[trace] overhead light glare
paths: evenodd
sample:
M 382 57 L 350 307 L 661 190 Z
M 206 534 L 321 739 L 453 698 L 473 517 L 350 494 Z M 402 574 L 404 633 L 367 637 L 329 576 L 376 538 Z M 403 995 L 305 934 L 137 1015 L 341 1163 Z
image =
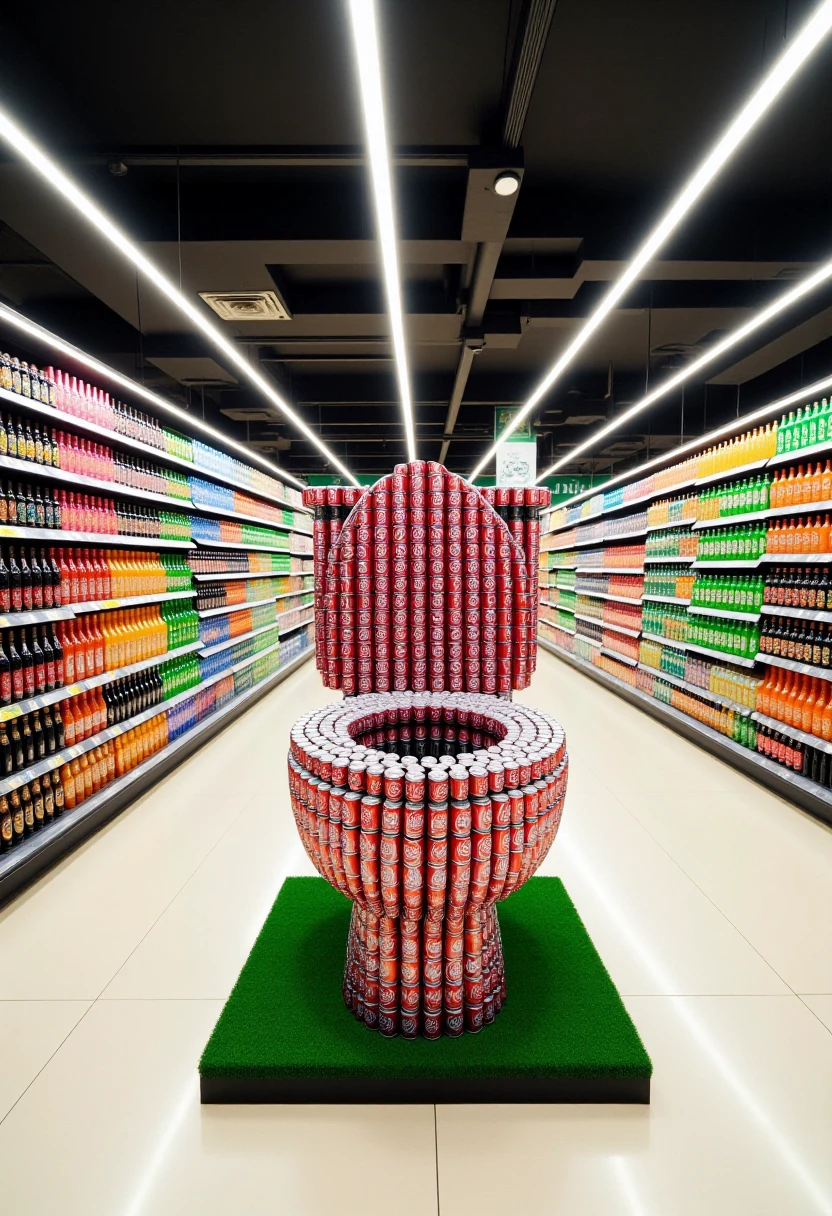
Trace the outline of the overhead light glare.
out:
M 671 466 L 683 457 L 700 449 L 704 450 L 723 439 L 737 434 L 737 422 L 741 421 L 744 430 L 769 419 L 802 402 L 811 400 L 828 390 L 832 390 L 832 374 L 773 402 L 769 403 L 704 435 L 685 442 L 636 467 L 603 481 L 597 486 L 581 492 L 552 508 L 558 510 L 574 505 L 580 501 L 611 489 L 625 481 L 635 480 L 661 465 Z M 730 476 L 730 470 L 726 470 L 726 476 Z
M 231 439 L 218 430 L 149 389 L 44 328 L 7 306 L 0 304 L 0 320 L 29 337 L 47 344 L 51 349 L 66 356 L 110 383 L 116 384 L 133 397 L 141 399 L 153 407 L 169 415 L 191 431 L 197 431 L 237 453 L 247 461 L 259 466 L 269 473 L 302 489 L 307 485 L 285 469 L 275 465 L 248 447 Z
M 537 482 L 564 467 L 689 379 L 695 376 L 707 366 L 821 284 L 832 277 L 832 258 L 814 273 L 751 318 L 686 367 L 678 372 L 573 449 L 538 476 Z
M 832 0 L 824 0 L 804 27 L 793 39 L 755 92 L 687 183 L 667 212 L 575 337 L 501 435 L 471 473 L 470 480 L 474 480 L 491 461 L 499 448 L 522 423 L 560 376 L 645 269 L 746 137 L 801 68 L 832 27 Z
M 57 162 L 29 137 L 4 109 L 0 106 L 0 135 L 43 179 L 58 194 L 94 227 L 128 260 L 204 335 L 232 366 L 289 419 L 298 431 L 321 452 L 325 459 L 354 485 L 358 485 L 356 478 L 275 389 L 273 385 L 216 327 L 208 317 L 190 302 L 173 283 L 61 168 Z
M 381 249 L 383 271 L 409 462 L 417 458 L 411 393 L 403 321 L 403 313 L 389 155 L 381 74 L 381 65 L 374 0 L 350 0 L 349 7 L 358 72 L 375 205 L 378 238 Z
M 516 193 L 519 187 L 520 181 L 519 175 L 509 170 L 498 175 L 495 179 L 493 186 L 495 193 L 501 196 L 506 197 L 511 196 Z

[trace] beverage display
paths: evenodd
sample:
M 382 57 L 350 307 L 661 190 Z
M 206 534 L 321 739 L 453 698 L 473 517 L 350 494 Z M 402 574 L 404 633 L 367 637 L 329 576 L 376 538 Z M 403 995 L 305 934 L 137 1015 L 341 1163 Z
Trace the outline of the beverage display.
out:
M 807 708 L 824 707 L 832 643 L 832 573 L 832 401 L 806 403 L 775 421 L 740 433 L 668 469 L 597 494 L 579 504 L 549 514 L 550 531 L 543 539 L 539 585 L 546 604 L 567 569 L 577 569 L 576 590 L 592 593 L 580 572 L 587 554 L 560 546 L 589 526 L 603 536 L 614 518 L 620 531 L 640 521 L 646 508 L 648 525 L 642 593 L 641 631 L 636 676 L 612 655 L 607 631 L 596 633 L 611 617 L 600 588 L 595 601 L 577 602 L 574 619 L 591 618 L 592 623 L 569 636 L 558 598 L 558 617 L 545 605 L 540 637 L 557 650 L 615 676 L 620 682 L 688 717 L 759 757 L 761 778 L 786 769 L 803 784 L 789 787 L 812 800 L 814 783 L 830 789 L 830 760 L 822 723 L 816 713 L 811 726 Z M 673 566 L 673 556 L 696 560 Z M 665 495 L 671 486 L 683 491 L 672 497 Z
M 314 645 L 312 519 L 296 489 L 215 449 L 162 426 L 159 421 L 71 374 L 2 354 L 0 370 L 0 850 L 10 852 L 0 865 L 0 894 L 20 886 L 17 866 L 42 867 L 37 849 L 15 850 L 15 845 L 39 832 L 51 840 L 50 824 L 81 806 L 104 812 L 121 780 L 142 766 L 156 768 L 158 756 L 209 718 L 262 686 Z M 201 659 L 201 652 L 226 643 L 225 649 Z M 199 614 L 220 607 L 216 618 Z

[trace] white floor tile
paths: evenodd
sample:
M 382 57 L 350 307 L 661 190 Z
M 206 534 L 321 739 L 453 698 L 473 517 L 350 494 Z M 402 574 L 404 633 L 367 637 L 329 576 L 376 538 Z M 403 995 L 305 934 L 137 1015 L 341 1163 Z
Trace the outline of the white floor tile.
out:
M 285 878 L 291 874 L 316 872 L 303 851 L 286 794 L 280 799 L 264 794 L 257 795 L 166 910 L 103 993 L 103 998 L 209 998 L 226 999 Z
M 495 1216 L 510 1211 L 536 1216 L 562 1211 L 570 1216 L 746 1216 L 815 1216 L 832 1211 L 832 1157 L 828 1150 L 832 1100 L 832 1037 L 795 997 L 629 998 L 626 1003 L 653 1059 L 655 1071 L 651 1106 L 438 1107 L 440 1206 L 442 1216 Z
M 0 1041 L 3 1045 L 3 1062 L 0 1068 L 0 1120 L 2 1120 L 91 1006 L 89 1001 L 0 1001 Z
M 789 990 L 769 965 L 580 760 L 573 764 L 561 830 L 540 873 L 558 874 L 565 884 L 616 985 L 623 994 L 738 994 L 783 993 Z
M 823 1024 L 832 1032 L 832 995 L 816 995 L 812 996 L 803 996 L 801 999 Z
M 0 1151 L 4 1161 L 1 1209 L 10 1213 L 32 1212 L 40 1216 L 183 1216 L 184 1212 L 208 1216 L 272 1216 L 276 1212 L 321 1216 L 337 1212 L 393 1209 L 405 1216 L 425 1216 L 436 1211 L 434 1114 L 432 1107 L 200 1107 L 196 1062 L 223 1003 L 194 1001 L 99 1001 L 0 1126 Z
M 778 973 L 798 993 L 832 993 L 832 830 L 747 779 L 736 794 L 715 793 L 704 799 L 682 788 L 670 788 L 663 794 L 633 798 L 623 793 L 622 800 L 652 835 Z

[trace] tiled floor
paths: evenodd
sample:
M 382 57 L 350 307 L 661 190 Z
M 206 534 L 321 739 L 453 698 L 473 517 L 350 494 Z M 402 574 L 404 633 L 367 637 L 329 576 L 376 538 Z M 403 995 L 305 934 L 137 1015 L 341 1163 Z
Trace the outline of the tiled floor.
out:
M 305 710 L 327 699 L 311 663 L 0 914 L 0 1161 L 0 1213 L 71 1216 L 322 1214 L 395 1211 L 403 1216 L 490 1216 L 505 1211 L 567 1216 L 799 1216 L 832 1210 L 832 832 L 684 741 L 548 655 L 544 653 L 528 700 L 554 713 L 566 726 L 572 765 L 566 815 L 546 870 L 562 875 L 652 1055 L 655 1067 L 651 1107 L 200 1107 L 195 1066 L 200 1050 L 285 874 L 309 872 L 285 801 L 284 758 L 288 726 Z

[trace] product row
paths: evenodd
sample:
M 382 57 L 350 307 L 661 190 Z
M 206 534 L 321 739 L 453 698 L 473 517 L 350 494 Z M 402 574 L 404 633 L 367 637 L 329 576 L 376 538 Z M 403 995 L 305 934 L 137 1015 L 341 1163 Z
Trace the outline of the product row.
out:
M 0 705 L 7 706 L 117 669 L 160 656 L 199 640 L 199 618 L 193 610 L 178 601 L 104 613 L 90 613 L 74 619 L 6 630 L 0 632 Z
M 191 540 L 190 520 L 187 515 L 115 500 L 92 494 L 70 492 L 36 484 L 7 481 L 5 488 L 0 482 L 0 525 L 106 535 L 142 536 L 150 539 Z
M 301 506 L 301 495 L 296 489 L 210 446 L 162 427 L 156 419 L 111 398 L 107 392 L 76 377 L 50 367 L 41 370 L 5 353 L 0 356 L 0 387 L 23 398 L 27 398 L 136 442 L 140 442 L 227 480 L 236 481 L 254 492 L 280 497 L 293 507 Z

